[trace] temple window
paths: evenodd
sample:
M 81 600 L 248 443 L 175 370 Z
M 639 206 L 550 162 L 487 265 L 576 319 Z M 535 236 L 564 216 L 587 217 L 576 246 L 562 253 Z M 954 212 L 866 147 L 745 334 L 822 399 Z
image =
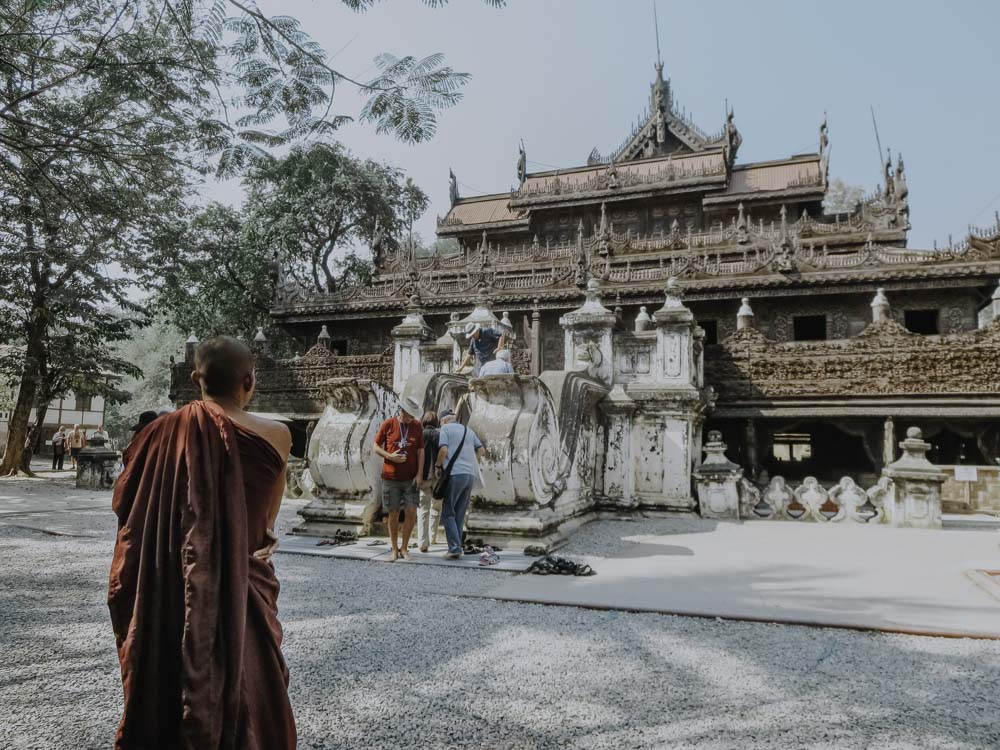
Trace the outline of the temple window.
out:
M 705 334 L 704 343 L 707 345 L 714 345 L 719 343 L 718 334 L 718 324 L 716 320 L 701 320 L 696 323 L 704 330 Z
M 795 341 L 801 341 L 824 340 L 827 338 L 827 323 L 825 315 L 807 315 L 793 317 L 793 333 Z
M 75 394 L 75 408 L 78 410 L 87 411 L 91 410 L 92 402 L 92 395 L 86 394 Z
M 924 309 L 922 310 L 906 310 L 904 313 L 904 321 L 906 329 L 913 333 L 928 335 L 935 335 L 940 333 L 939 322 L 939 309 Z
M 798 463 L 809 460 L 812 456 L 811 434 L 805 433 L 775 433 L 772 449 L 773 456 L 776 461 L 783 463 Z

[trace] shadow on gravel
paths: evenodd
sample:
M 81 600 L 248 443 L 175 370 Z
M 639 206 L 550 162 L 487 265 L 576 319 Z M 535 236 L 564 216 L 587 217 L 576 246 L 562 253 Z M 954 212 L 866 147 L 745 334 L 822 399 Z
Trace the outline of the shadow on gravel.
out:
M 995 718 L 1000 710 L 1000 643 L 938 639 L 497 602 L 449 595 L 482 590 L 484 577 L 473 571 L 285 556 L 278 561 L 280 617 L 286 628 L 285 652 L 291 672 L 291 694 L 303 750 L 373 748 L 506 748 L 510 750 L 796 747 L 839 748 L 888 747 L 983 748 L 1000 746 Z M 111 540 L 71 540 L 0 528 L 0 734 L 15 747 L 107 748 L 120 712 L 120 686 L 105 598 Z M 732 596 L 746 595 L 747 580 L 698 580 L 698 584 Z M 808 577 L 803 575 L 799 594 L 808 597 Z
M 992 720 L 1000 706 L 1000 646 L 991 642 L 950 640 L 655 615 L 600 612 L 429 595 L 417 602 L 407 592 L 416 580 L 405 571 L 393 577 L 363 563 L 344 562 L 334 566 L 324 590 L 335 597 L 337 576 L 371 575 L 370 598 L 328 602 L 323 609 L 301 600 L 289 578 L 285 611 L 293 700 L 300 721 L 302 746 L 312 748 L 379 746 L 554 748 L 767 747 L 992 747 L 1000 736 Z M 718 584 L 735 593 L 737 581 L 700 581 L 702 585 Z M 307 689 L 315 675 L 324 675 L 322 692 Z M 345 581 L 343 593 L 349 596 L 354 584 Z

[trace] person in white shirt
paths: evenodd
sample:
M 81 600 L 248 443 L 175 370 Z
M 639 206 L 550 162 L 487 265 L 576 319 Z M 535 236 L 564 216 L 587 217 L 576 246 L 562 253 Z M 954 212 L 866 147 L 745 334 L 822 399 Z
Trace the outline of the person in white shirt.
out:
M 515 374 L 515 371 L 511 363 L 511 352 L 508 348 L 497 351 L 495 360 L 484 363 L 480 369 L 479 376 Z
M 90 437 L 99 437 L 103 439 L 106 445 L 109 443 L 110 439 L 109 433 L 105 429 L 103 423 L 94 432 Z

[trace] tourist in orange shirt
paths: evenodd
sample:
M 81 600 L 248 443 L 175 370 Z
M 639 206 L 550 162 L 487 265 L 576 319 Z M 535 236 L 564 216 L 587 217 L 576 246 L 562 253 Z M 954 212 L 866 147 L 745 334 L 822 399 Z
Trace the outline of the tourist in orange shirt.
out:
M 412 395 L 402 400 L 398 416 L 385 420 L 381 425 L 372 444 L 374 452 L 383 458 L 381 503 L 383 511 L 387 514 L 387 523 L 392 549 L 390 560 L 395 562 L 401 555 L 406 561 L 410 559 L 408 548 L 410 536 L 416 521 L 416 513 L 419 502 L 417 479 L 424 462 L 424 445 L 420 416 L 424 410 Z M 398 512 L 402 507 L 404 514 L 401 544 L 398 544 L 399 521 Z

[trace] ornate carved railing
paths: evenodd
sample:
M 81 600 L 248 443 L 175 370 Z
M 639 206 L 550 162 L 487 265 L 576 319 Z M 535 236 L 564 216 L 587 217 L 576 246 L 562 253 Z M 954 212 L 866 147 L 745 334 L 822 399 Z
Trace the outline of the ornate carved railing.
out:
M 726 165 L 720 154 L 718 160 L 714 164 L 685 165 L 682 160 L 666 162 L 663 166 L 648 172 L 630 169 L 626 163 L 617 168 L 613 177 L 610 171 L 597 172 L 585 178 L 569 173 L 539 180 L 537 184 L 527 183 L 518 189 L 511 191 L 511 200 L 515 201 L 541 197 L 619 189 L 687 180 L 721 176 L 726 175 Z
M 848 339 L 805 342 L 773 342 L 752 328 L 739 331 L 719 345 L 706 347 L 705 361 L 706 379 L 717 389 L 720 404 L 791 397 L 983 394 L 1000 392 L 1000 319 L 975 332 L 942 336 L 923 336 L 911 333 L 891 319 L 872 324 L 859 335 Z

